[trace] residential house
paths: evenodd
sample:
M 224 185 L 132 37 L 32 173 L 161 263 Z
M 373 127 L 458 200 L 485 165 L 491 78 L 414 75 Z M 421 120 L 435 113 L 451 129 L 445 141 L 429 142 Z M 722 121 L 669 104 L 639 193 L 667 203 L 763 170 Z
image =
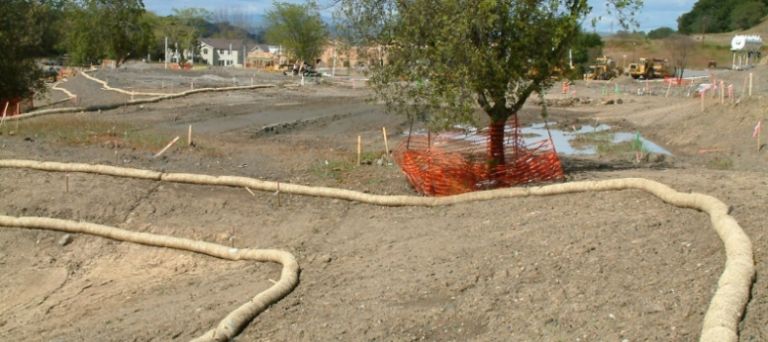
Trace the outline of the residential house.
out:
M 365 67 L 381 63 L 388 63 L 388 57 L 382 46 L 366 47 L 360 47 L 356 46 L 344 48 L 341 43 L 331 41 L 323 50 L 319 58 L 320 62 L 319 66 L 325 68 L 333 68 L 335 58 L 335 65 L 337 69 L 350 67 L 355 68 Z
M 246 62 L 247 44 L 241 40 L 235 40 L 211 38 L 203 38 L 200 42 L 200 58 L 209 65 L 216 66 L 244 67 Z
M 275 68 L 286 63 L 285 57 L 282 54 L 279 46 L 268 45 L 264 44 L 257 44 L 249 52 L 247 58 L 247 66 L 249 67 L 262 69 Z

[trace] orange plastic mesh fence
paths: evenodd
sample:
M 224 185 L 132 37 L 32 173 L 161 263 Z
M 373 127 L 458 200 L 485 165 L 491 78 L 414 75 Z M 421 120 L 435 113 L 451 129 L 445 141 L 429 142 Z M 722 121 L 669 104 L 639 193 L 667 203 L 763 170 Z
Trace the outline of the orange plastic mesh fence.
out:
M 394 158 L 415 190 L 423 195 L 444 196 L 479 190 L 533 183 L 564 180 L 564 174 L 560 161 L 549 139 L 526 145 L 517 124 L 511 123 L 504 126 L 472 132 L 458 131 L 449 131 L 437 135 L 423 134 L 413 135 L 403 140 L 393 152 Z M 497 135 L 499 139 L 503 139 L 504 153 L 504 162 L 494 166 L 489 163 L 488 156 L 494 150 L 499 150 L 498 146 L 494 149 L 491 144 L 491 135 Z

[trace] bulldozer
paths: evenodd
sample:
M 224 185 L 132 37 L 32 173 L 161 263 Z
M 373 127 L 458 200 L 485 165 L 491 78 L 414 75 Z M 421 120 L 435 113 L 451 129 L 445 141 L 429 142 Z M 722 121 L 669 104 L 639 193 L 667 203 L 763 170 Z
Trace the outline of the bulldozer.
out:
M 669 68 L 667 60 L 652 58 L 653 59 L 640 58 L 639 63 L 630 63 L 627 72 L 634 79 L 646 79 L 661 78 L 670 76 L 672 73 Z
M 595 64 L 589 66 L 589 70 L 584 76 L 584 80 L 609 80 L 616 77 L 620 74 L 619 70 L 617 69 L 615 61 L 609 57 L 605 56 L 596 58 Z

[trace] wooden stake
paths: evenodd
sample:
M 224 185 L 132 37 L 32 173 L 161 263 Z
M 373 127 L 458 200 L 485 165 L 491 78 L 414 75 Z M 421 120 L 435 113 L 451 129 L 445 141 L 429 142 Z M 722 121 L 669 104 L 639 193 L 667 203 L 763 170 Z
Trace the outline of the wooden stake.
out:
M 747 93 L 748 80 L 748 76 L 746 75 L 745 74 L 745 78 L 743 83 L 742 94 L 741 98 L 746 97 Z
M 382 127 L 383 134 L 385 147 L 386 157 L 388 160 L 390 154 L 388 146 L 388 139 L 386 131 L 386 127 Z
M 665 98 L 668 98 L 671 88 L 672 84 L 672 82 L 669 82 L 667 92 L 666 90 Z
M 247 187 L 245 187 L 246 191 L 252 195 L 254 197 L 256 197 L 255 193 L 249 188 Z
M 177 136 L 160 151 L 152 157 L 155 158 L 156 158 L 160 156 L 174 145 L 180 138 L 181 137 Z
M 192 146 L 192 126 L 191 123 L 188 127 L 188 146 Z
M 1 128 L 5 120 L 6 115 L 9 102 L 6 102 L 5 110 L 3 111 L 2 116 L 1 118 L 0 116 L 0 126 Z
M 728 97 L 731 103 L 735 103 L 734 92 L 734 84 L 730 83 L 728 87 Z
M 706 90 L 703 90 L 700 95 L 701 100 L 700 101 L 701 112 L 705 111 L 704 110 L 704 100 L 706 92 Z
M 278 207 L 282 206 L 281 205 L 280 192 L 280 184 L 281 183 L 277 182 L 277 189 L 276 193 L 275 193 L 277 197 Z
M 68 193 L 69 191 L 69 176 L 67 173 L 65 176 L 65 192 Z
M 722 80 L 720 80 L 720 104 L 724 104 L 725 94 L 724 81 Z
M 357 165 L 360 166 L 361 164 L 361 155 L 362 151 L 361 140 L 361 136 L 358 136 L 357 143 Z

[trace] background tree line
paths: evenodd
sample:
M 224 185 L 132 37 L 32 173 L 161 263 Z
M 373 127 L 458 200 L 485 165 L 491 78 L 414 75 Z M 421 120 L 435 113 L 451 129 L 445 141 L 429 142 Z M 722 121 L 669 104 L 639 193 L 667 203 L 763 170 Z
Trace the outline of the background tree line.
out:
M 31 44 L 25 49 L 25 56 L 35 58 L 67 55 L 69 65 L 88 65 L 108 58 L 121 62 L 128 58 L 142 58 L 149 53 L 156 56 L 163 55 L 163 38 L 168 37 L 172 47 L 178 44 L 180 49 L 194 47 L 199 39 L 205 37 L 262 41 L 263 29 L 253 26 L 247 15 L 236 10 L 224 10 L 213 12 L 197 8 L 175 9 L 171 15 L 162 16 L 146 11 L 142 0 L 3 0 L 2 5 L 3 12 L 2 33 L 14 31 Z M 24 21 L 16 16 L 24 16 Z
M 691 11 L 682 15 L 678 20 L 678 30 L 682 33 L 688 34 L 695 33 L 713 33 L 747 29 L 754 26 L 759 23 L 768 12 L 768 0 L 698 0 Z
M 195 49 L 201 37 L 259 40 L 263 33 L 248 25 L 247 16 L 235 10 L 214 13 L 201 9 L 174 10 L 172 15 L 162 16 L 146 11 L 142 0 L 1 0 L 0 5 L 0 85 L 0 99 L 22 98 L 43 90 L 42 71 L 36 62 L 41 58 L 62 58 L 67 65 L 82 66 L 98 63 L 105 59 L 115 60 L 119 65 L 129 58 L 142 59 L 149 54 L 158 59 L 164 58 L 164 36 L 169 38 L 170 48 Z

